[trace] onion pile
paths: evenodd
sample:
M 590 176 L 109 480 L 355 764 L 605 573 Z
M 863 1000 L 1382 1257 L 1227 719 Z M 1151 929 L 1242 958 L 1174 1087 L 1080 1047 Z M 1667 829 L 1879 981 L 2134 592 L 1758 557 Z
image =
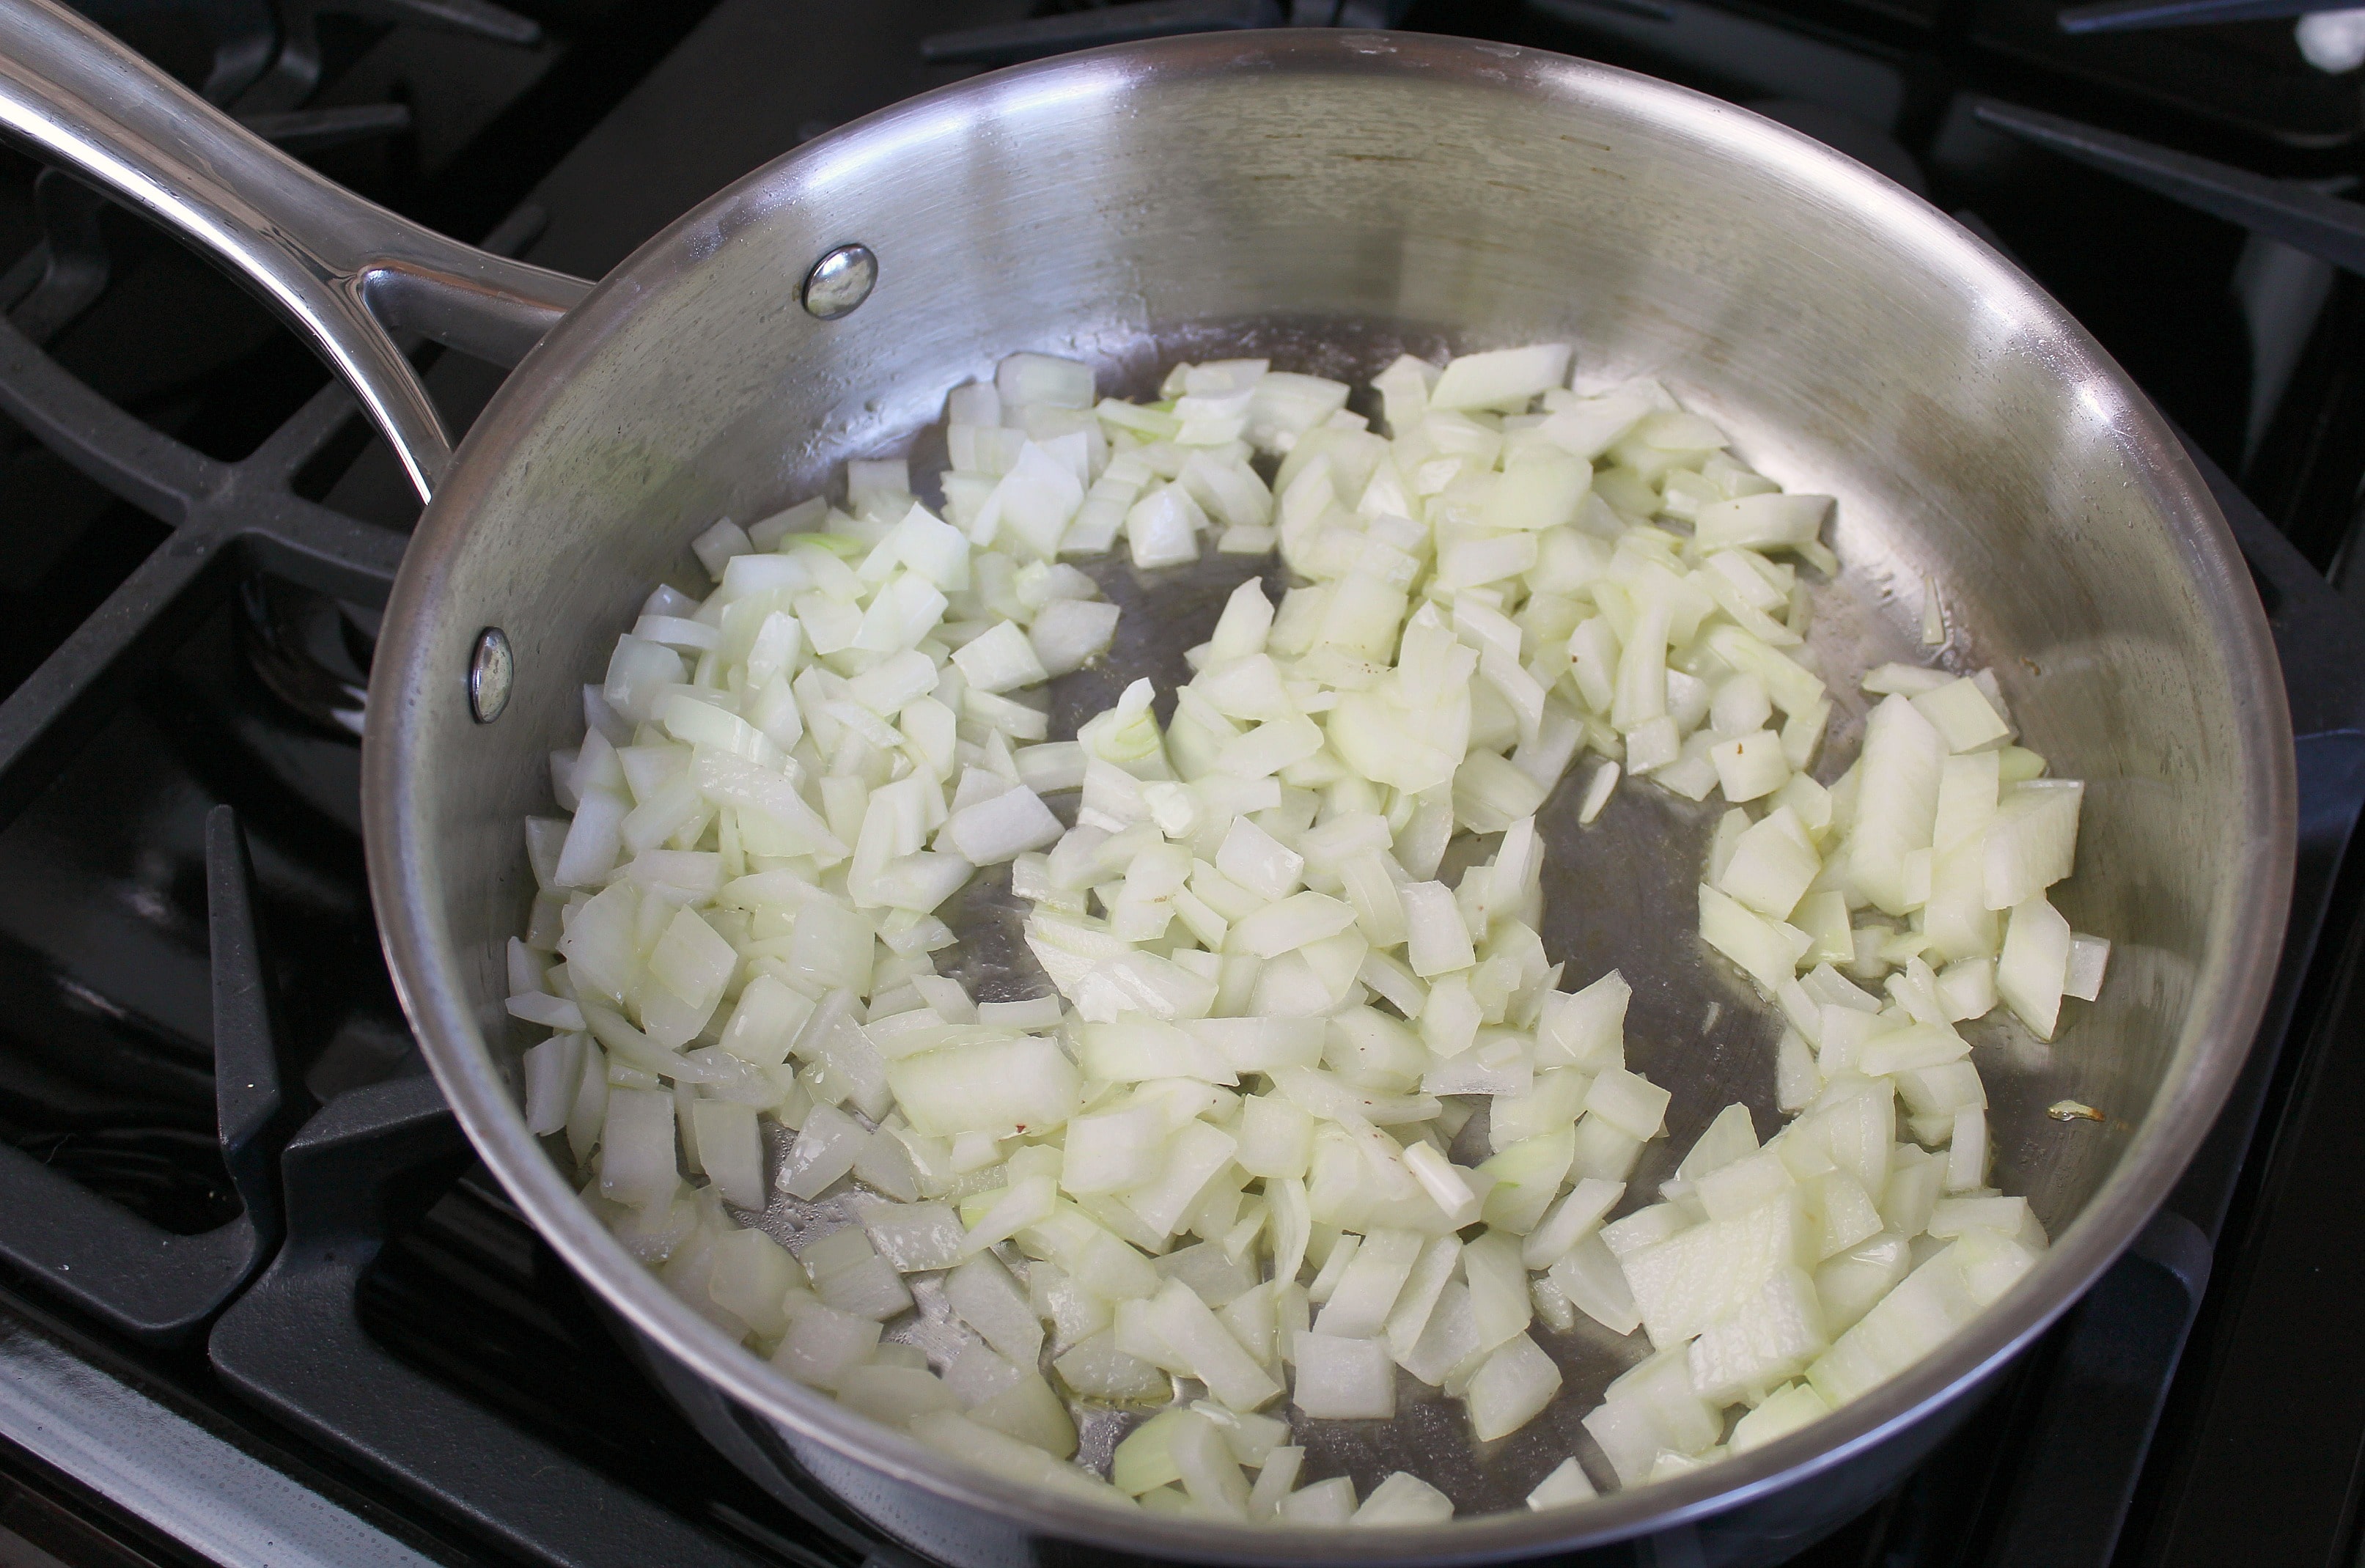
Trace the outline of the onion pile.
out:
M 920 503 L 903 462 L 853 462 L 842 507 L 813 498 L 747 529 L 717 522 L 693 546 L 717 587 L 702 600 L 661 586 L 585 699 L 584 742 L 551 758 L 561 816 L 526 824 L 539 898 L 510 958 L 512 1014 L 553 1032 L 522 1058 L 528 1123 L 569 1148 L 593 1210 L 688 1303 L 794 1377 L 942 1450 L 1019 1481 L 1154 1510 L 1280 1523 L 1422 1523 L 1452 1516 L 1446 1495 L 1405 1471 L 1373 1487 L 1305 1474 L 1306 1422 L 1392 1417 L 1403 1373 L 1461 1401 L 1482 1445 L 1525 1427 L 1561 1389 L 1549 1341 L 1584 1317 L 1649 1342 L 1582 1423 L 1596 1447 L 1538 1479 L 1539 1509 L 1693 1468 L 1794 1429 L 1906 1367 L 2013 1282 L 2046 1243 L 2025 1203 L 1990 1188 L 1984 1093 L 1957 1025 L 2003 1004 L 2041 1038 L 2100 984 L 2109 944 L 2073 933 L 2045 895 L 2073 864 L 2080 790 L 2019 745 L 1994 680 L 1891 664 L 1871 672 L 1862 756 L 1827 789 L 1810 772 L 1834 702 L 1801 651 L 1829 498 L 1785 494 L 1652 381 L 1579 396 L 1564 345 L 1396 362 L 1376 379 L 1386 435 L 1347 409 L 1348 386 L 1244 360 L 1177 367 L 1153 404 L 1099 399 L 1089 366 L 1029 353 L 950 395 L 941 509 Z M 1590 825 L 1622 778 L 1727 803 L 1698 891 L 1700 933 L 1787 1020 L 1773 1068 L 1788 1125 L 1762 1146 L 1745 1105 L 1719 1114 L 1646 1206 L 1626 1186 L 1672 1095 L 1625 1064 L 1621 975 L 1566 976 L 1543 947 L 1541 808 L 1585 752 L 1599 755 L 1575 811 Z M 1120 542 L 1140 569 L 1277 550 L 1295 584 L 1275 603 L 1253 578 L 1232 594 L 1161 725 L 1149 681 L 1053 741 L 1040 688 L 1109 647 L 1118 614 L 1073 565 Z M 1002 868 L 1048 991 L 1029 1000 L 977 1001 L 935 962 L 958 937 L 938 913 L 984 868 Z M 1102 1473 L 1074 1462 L 1079 1408 L 1138 1412 Z M 853 1221 L 754 1226 L 777 1197 Z

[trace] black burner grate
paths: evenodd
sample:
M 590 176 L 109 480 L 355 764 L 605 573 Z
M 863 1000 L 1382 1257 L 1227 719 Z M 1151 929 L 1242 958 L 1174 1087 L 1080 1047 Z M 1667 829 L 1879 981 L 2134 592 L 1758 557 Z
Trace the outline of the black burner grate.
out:
M 353 701 L 414 504 L 341 391 L 247 306 L 71 180 L 44 174 L 0 225 L 31 245 L 0 282 L 0 411 L 81 477 L 0 430 L 0 476 L 39 475 L 62 521 L 0 571 L 0 1259 L 82 1315 L 73 1329 L 0 1284 L 0 1360 L 34 1338 L 160 1396 L 426 1556 L 454 1562 L 888 1563 L 823 1502 L 791 1511 L 730 1470 L 665 1401 L 569 1273 L 479 1170 L 416 1059 L 377 961 L 354 837 Z M 2284 35 L 2241 39 L 2214 78 L 2173 62 L 2215 48 L 2198 33 L 2165 51 L 2122 36 L 2099 53 L 2049 33 L 2050 15 L 1931 0 L 1147 0 L 1115 6 L 911 4 L 846 9 L 600 0 L 89 0 L 92 10 L 263 130 L 429 223 L 473 233 L 512 213 L 491 243 L 548 263 L 593 274 L 714 185 L 824 128 L 982 64 L 1165 30 L 1392 22 L 1586 51 L 1745 99 L 1989 220 L 2227 465 L 2236 465 L 2320 566 L 2344 541 L 2365 455 L 2365 401 L 2345 393 L 2357 304 L 2339 294 L 2279 401 L 2250 392 L 2249 341 L 2223 280 L 2246 242 L 2236 230 L 2015 145 L 1975 113 L 1988 95 L 2131 126 L 2157 140 L 2321 181 L 2353 141 L 2354 83 L 2292 76 Z M 2162 1221 L 1903 1490 L 1798 1562 L 1801 1568 L 2108 1562 L 2210 1271 L 2211 1240 L 2268 1199 L 2236 1196 L 2257 1118 L 2279 1125 L 2295 1083 L 2327 1083 L 2320 1043 L 2276 1066 L 2293 1008 L 2325 1036 L 2303 982 L 2365 781 L 2365 637 L 2305 560 L 2211 466 L 2274 620 L 2300 734 L 2304 834 L 2295 925 L 2270 1024 L 2229 1114 Z M 88 1562 L 177 1562 L 174 1547 L 54 1474 L 0 1455 L 0 1527 Z M 497 93 L 437 95 L 417 62 L 444 45 L 503 51 Z M 427 377 L 455 424 L 474 414 L 499 370 L 445 354 Z M 2165 1430 L 2177 1442 L 2207 1401 L 2191 1389 L 2235 1328 L 2206 1316 Z M 2167 1541 L 2161 1473 L 2189 1500 L 2211 1495 L 2179 1452 L 2154 1473 L 2133 1540 Z M 51 876 L 106 891 L 106 921 L 44 903 Z M 168 355 L 131 304 L 143 290 L 183 303 Z

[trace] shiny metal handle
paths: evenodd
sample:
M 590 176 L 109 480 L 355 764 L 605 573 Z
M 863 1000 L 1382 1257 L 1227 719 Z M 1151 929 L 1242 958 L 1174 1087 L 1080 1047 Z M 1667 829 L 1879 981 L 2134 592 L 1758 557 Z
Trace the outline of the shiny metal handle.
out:
M 448 465 L 453 445 L 431 400 L 391 331 L 413 331 L 493 363 L 513 364 L 590 287 L 582 280 L 489 254 L 432 231 L 335 185 L 252 135 L 95 25 L 50 0 L 0 0 L 0 129 L 153 218 L 233 272 L 289 319 L 353 392 L 427 498 Z

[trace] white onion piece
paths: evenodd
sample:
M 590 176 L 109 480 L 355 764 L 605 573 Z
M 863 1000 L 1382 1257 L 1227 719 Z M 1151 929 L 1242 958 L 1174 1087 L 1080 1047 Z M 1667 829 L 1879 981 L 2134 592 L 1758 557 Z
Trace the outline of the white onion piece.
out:
M 2051 1039 L 2068 978 L 2074 938 L 2066 920 L 2038 893 L 2013 908 L 1996 969 L 1995 985 L 1999 995 L 2041 1039 Z
M 1544 344 L 1462 355 L 1451 360 L 1428 394 L 1428 406 L 1444 410 L 1503 406 L 1524 407 L 1534 396 L 1564 382 L 1572 353 L 1565 344 Z
M 851 1372 L 869 1362 L 878 1345 L 880 1323 L 814 1303 L 799 1306 L 792 1314 L 788 1330 L 772 1359 L 774 1364 L 800 1380 L 824 1389 L 835 1390 Z
M 964 1232 L 954 1211 L 942 1203 L 865 1206 L 859 1217 L 878 1253 L 900 1272 L 910 1273 L 951 1268 L 959 1259 Z
M 1443 1494 L 1407 1471 L 1395 1472 L 1383 1481 L 1347 1522 L 1361 1526 L 1435 1524 L 1453 1518 L 1453 1505 Z
M 1526 1499 L 1528 1507 L 1538 1511 L 1589 1499 L 1599 1494 L 1575 1458 L 1564 1461 L 1531 1491 Z
M 1574 1189 L 1561 1198 L 1547 1218 L 1522 1241 L 1522 1260 L 1529 1269 L 1549 1270 L 1596 1227 L 1624 1193 L 1624 1183 L 1581 1177 Z
M 556 1034 L 527 1050 L 522 1057 L 526 1094 L 526 1117 L 530 1130 L 539 1137 L 565 1130 L 582 1079 L 586 1040 L 581 1034 Z
M 2097 999 L 2106 973 L 2112 945 L 2109 939 L 2074 933 L 2063 990 L 2065 995 L 2090 1002 Z
M 779 1190 L 801 1198 L 813 1198 L 850 1170 L 869 1139 L 869 1130 L 833 1106 L 815 1106 L 791 1146 L 778 1175 Z
M 1168 1439 L 1168 1450 L 1180 1480 L 1194 1501 L 1227 1518 L 1243 1519 L 1249 1517 L 1250 1487 L 1216 1424 L 1196 1411 L 1182 1411 Z
M 910 1306 L 913 1297 L 894 1270 L 878 1256 L 860 1227 L 848 1227 L 807 1243 L 798 1256 L 820 1300 L 832 1308 L 883 1322 Z
M 1066 1385 L 1083 1397 L 1128 1402 L 1162 1396 L 1171 1391 L 1168 1375 L 1152 1364 L 1118 1350 L 1113 1332 L 1104 1331 L 1090 1337 L 1060 1354 L 1053 1363 Z
M 1985 841 L 1985 902 L 1990 911 L 2017 907 L 2068 874 L 2073 868 L 2083 785 L 2075 781 L 2043 779 L 2013 783 L 2002 790 Z
M 1341 1337 L 1309 1331 L 1295 1337 L 1293 1402 L 1305 1416 L 1319 1418 L 1387 1418 L 1395 1415 L 1395 1368 L 1384 1343 L 1375 1338 Z
M 956 1409 L 958 1401 L 939 1378 L 925 1370 L 872 1364 L 854 1367 L 841 1374 L 836 1391 L 841 1404 L 897 1428 L 908 1426 L 915 1417 Z
M 945 1277 L 946 1298 L 956 1314 L 1000 1353 L 1020 1365 L 1032 1365 L 1045 1342 L 1043 1332 L 1027 1296 L 995 1257 L 982 1252 L 971 1256 Z
M 1250 1518 L 1261 1521 L 1279 1518 L 1282 1506 L 1292 1494 L 1303 1463 L 1305 1453 L 1303 1447 L 1291 1445 L 1276 1447 L 1268 1451 L 1250 1492 L 1249 1506 Z
M 1366 1339 L 1381 1330 L 1424 1248 L 1426 1239 L 1416 1232 L 1381 1229 L 1367 1235 L 1323 1303 L 1323 1310 L 1314 1322 L 1319 1335 L 1349 1339 Z
M 1004 862 L 1026 851 L 1046 847 L 1059 839 L 1062 831 L 1060 823 L 1031 789 L 1022 784 L 952 814 L 944 830 L 944 840 L 952 850 L 973 866 Z
M 1471 1378 L 1466 1395 L 1474 1435 L 1482 1443 L 1510 1434 L 1541 1412 L 1557 1394 L 1563 1379 L 1557 1364 L 1524 1333 L 1514 1337 L 1493 1352 Z
M 713 1237 L 707 1249 L 706 1285 L 711 1301 L 761 1336 L 775 1337 L 787 1327 L 789 1311 L 806 1298 L 798 1281 L 796 1265 L 786 1250 L 759 1230 L 735 1230 Z
M 1285 1523 L 1305 1526 L 1333 1526 L 1350 1523 L 1357 1512 L 1357 1500 L 1351 1480 L 1342 1476 L 1314 1483 L 1290 1494 L 1280 1501 L 1279 1515 Z
M 1218 1401 L 1236 1410 L 1253 1410 L 1277 1397 L 1283 1391 L 1225 1329 L 1204 1303 L 1180 1282 L 1169 1282 L 1149 1305 L 1155 1328 Z
M 723 1100 L 705 1099 L 695 1102 L 690 1108 L 700 1163 L 725 1201 L 739 1208 L 760 1211 L 766 1206 L 768 1193 L 762 1138 L 754 1106 Z
M 1737 1453 L 1767 1443 L 1830 1413 L 1832 1407 L 1810 1383 L 1790 1383 L 1774 1393 L 1737 1422 L 1730 1440 L 1732 1450 Z
M 1419 1344 L 1440 1298 L 1461 1265 L 1462 1244 L 1455 1236 L 1447 1235 L 1429 1238 L 1412 1267 L 1385 1319 L 1384 1334 L 1392 1358 L 1401 1365 Z
M 672 1095 L 656 1091 L 627 1088 L 611 1090 L 607 1097 L 605 1127 L 601 1138 L 600 1183 L 602 1194 L 612 1201 L 637 1205 L 673 1193 L 679 1180 L 676 1166 L 676 1112 Z

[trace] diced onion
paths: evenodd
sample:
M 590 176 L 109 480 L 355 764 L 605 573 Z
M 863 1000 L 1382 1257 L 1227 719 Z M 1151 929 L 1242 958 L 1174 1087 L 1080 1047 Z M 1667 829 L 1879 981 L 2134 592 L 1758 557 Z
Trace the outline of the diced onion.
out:
M 617 1238 L 710 1320 L 850 1407 L 1009 1480 L 1157 1512 L 1292 1524 L 1430 1524 L 1454 1505 L 1420 1477 L 1310 1478 L 1287 1421 L 1391 1418 L 1399 1370 L 1463 1403 L 1477 1443 L 1524 1429 L 1561 1391 L 1549 1338 L 1593 1323 L 1653 1346 L 1583 1420 L 1621 1487 L 1683 1472 L 1789 1433 L 1906 1367 L 2032 1268 L 2046 1235 L 2023 1200 L 1996 1193 L 1987 1096 L 1961 1024 L 2005 1008 L 2042 1039 L 2102 988 L 2110 943 L 2072 932 L 2047 892 L 2073 870 L 2083 789 L 2022 745 L 1995 677 L 1888 664 L 1859 678 L 1876 703 L 1852 767 L 1818 767 L 1834 698 L 1801 655 L 1831 497 L 1787 493 L 1653 381 L 1577 394 L 1564 343 L 1387 366 L 1375 431 L 1339 383 L 1243 359 L 1176 367 L 1153 406 L 1101 398 L 1089 365 L 1026 353 L 948 398 L 942 516 L 916 499 L 906 459 L 849 463 L 842 505 L 816 497 L 746 526 L 714 519 L 691 543 L 713 593 L 656 588 L 584 698 L 585 738 L 549 763 L 563 816 L 527 823 L 535 910 L 506 957 L 509 1014 L 549 1034 L 520 1064 L 528 1126 L 567 1141 Z M 1621 782 L 1724 808 L 1698 890 L 1699 935 L 1783 1015 L 1769 1069 L 1788 1122 L 1765 1140 L 1743 1105 L 1719 1114 L 1657 1193 L 1628 1190 L 1675 1097 L 1626 1061 L 1627 980 L 1548 961 L 1541 809 L 1589 750 L 1578 824 L 1597 827 Z M 1041 688 L 1116 646 L 1121 617 L 1070 558 L 1114 550 L 1142 570 L 1273 547 L 1296 579 L 1277 602 L 1256 577 L 1231 593 L 1171 709 L 1145 678 L 1059 740 Z M 983 868 L 1027 908 L 1022 936 L 1051 994 L 980 1001 L 949 975 L 952 903 Z M 1132 1428 L 1100 1474 L 1079 1465 L 1072 1400 L 1165 1408 Z M 1570 1459 L 1533 1489 L 1531 1508 L 1582 1504 L 1595 1480 Z M 749 1222 L 778 1195 L 824 1216 L 782 1246 Z M 1938 584 L 1923 581 L 1923 644 L 1946 644 Z M 949 1320 L 899 1342 L 915 1297 Z

